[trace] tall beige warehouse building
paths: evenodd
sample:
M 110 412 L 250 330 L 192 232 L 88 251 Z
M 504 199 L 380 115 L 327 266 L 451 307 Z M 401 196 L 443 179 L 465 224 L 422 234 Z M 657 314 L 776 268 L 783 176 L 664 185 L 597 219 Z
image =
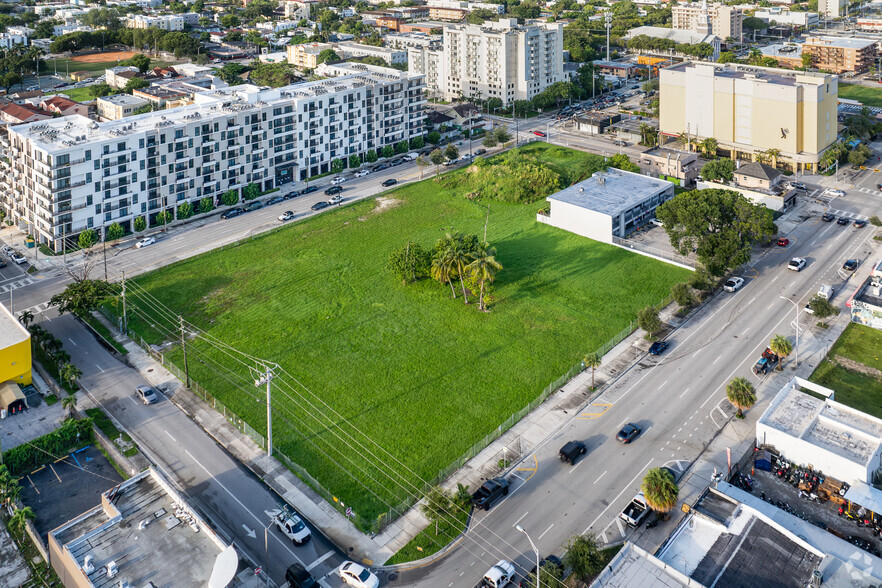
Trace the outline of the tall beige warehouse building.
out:
M 814 170 L 823 151 L 837 139 L 838 79 L 836 75 L 731 64 L 683 63 L 660 70 L 660 131 L 667 136 L 687 135 L 700 140 L 711 137 L 717 140 L 721 151 L 727 152 L 732 159 L 753 160 L 761 153 L 776 150 L 775 162 L 791 169 Z
M 728 6 L 724 4 L 713 4 L 709 6 L 705 2 L 700 3 L 680 4 L 672 4 L 672 28 L 716 35 L 724 40 L 728 38 L 740 40 L 742 32 L 743 12 L 741 8 L 736 6 Z

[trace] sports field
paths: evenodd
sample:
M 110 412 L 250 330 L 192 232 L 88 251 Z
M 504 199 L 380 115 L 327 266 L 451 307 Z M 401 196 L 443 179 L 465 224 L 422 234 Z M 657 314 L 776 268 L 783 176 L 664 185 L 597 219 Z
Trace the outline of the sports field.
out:
M 130 327 L 153 343 L 172 342 L 163 348 L 166 357 L 183 367 L 175 315 L 180 314 L 219 341 L 278 364 L 304 386 L 299 389 L 287 375 L 274 380 L 274 438 L 277 446 L 368 522 L 407 497 L 406 482 L 384 479 L 385 463 L 408 479 L 431 478 L 538 395 L 542 389 L 629 324 L 639 309 L 666 298 L 672 284 L 685 279 L 690 272 L 537 223 L 534 217 L 545 201 L 521 204 L 466 198 L 468 183 L 455 181 L 468 171 L 460 170 L 438 183 L 435 178 L 389 191 L 380 199 L 369 199 L 139 277 L 130 291 Z M 428 279 L 405 287 L 386 267 L 390 252 L 412 240 L 429 250 L 447 230 L 482 235 L 489 205 L 488 238 L 504 268 L 498 275 L 491 313 L 451 298 L 450 289 Z M 186 345 L 191 376 L 260 432 L 266 431 L 262 388 L 255 388 L 253 374 L 225 349 L 196 338 Z M 573 181 L 597 156 L 539 143 L 523 150 Z M 166 318 L 136 298 L 140 285 L 172 310 Z M 348 435 L 355 427 L 395 457 L 383 456 Z
M 854 84 L 840 83 L 838 87 L 839 89 L 839 97 L 859 101 L 866 106 L 878 107 L 882 107 L 882 83 L 875 87 Z

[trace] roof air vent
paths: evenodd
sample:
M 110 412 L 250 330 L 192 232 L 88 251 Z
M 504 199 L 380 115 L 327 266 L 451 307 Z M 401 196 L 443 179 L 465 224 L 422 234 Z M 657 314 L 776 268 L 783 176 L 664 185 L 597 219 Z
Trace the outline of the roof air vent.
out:
M 106 569 L 108 579 L 109 578 L 113 578 L 118 575 L 119 569 L 115 561 L 112 561 L 107 564 Z

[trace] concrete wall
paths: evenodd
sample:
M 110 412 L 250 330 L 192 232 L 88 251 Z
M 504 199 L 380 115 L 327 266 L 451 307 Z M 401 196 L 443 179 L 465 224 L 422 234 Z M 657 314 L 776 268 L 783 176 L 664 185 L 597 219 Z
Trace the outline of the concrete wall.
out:
M 755 203 L 764 205 L 768 208 L 775 211 L 779 211 L 784 209 L 784 202 L 783 198 L 774 196 L 760 192 L 753 191 L 748 188 L 707 181 L 698 181 L 695 186 L 699 189 L 706 189 L 710 188 L 737 191 Z
M 537 215 L 537 221 L 598 241 L 606 243 L 612 243 L 612 217 L 567 203 L 548 199 L 550 206 L 550 216 Z

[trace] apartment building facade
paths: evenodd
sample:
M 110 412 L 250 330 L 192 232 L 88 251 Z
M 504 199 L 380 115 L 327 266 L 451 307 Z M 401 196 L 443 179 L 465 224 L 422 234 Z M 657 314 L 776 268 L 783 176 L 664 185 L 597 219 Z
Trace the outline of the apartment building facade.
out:
M 335 50 L 335 45 L 327 43 L 313 43 L 307 44 L 289 45 L 286 49 L 288 63 L 297 67 L 305 69 L 314 69 L 319 65 L 317 60 L 320 53 L 327 49 Z
M 552 84 L 564 80 L 563 61 L 563 25 L 559 23 L 546 23 L 518 25 L 516 19 L 501 19 L 497 22 L 486 21 L 483 25 L 447 25 L 443 31 L 443 44 L 442 49 L 408 48 L 408 60 L 410 71 L 426 75 L 426 84 L 430 95 L 453 101 L 459 97 L 500 98 L 505 105 L 517 100 L 531 99 Z
M 833 19 L 843 17 L 847 15 L 848 7 L 848 0 L 818 0 L 818 12 L 824 17 L 828 19 Z
M 324 68 L 332 78 L 271 89 L 243 85 L 195 94 L 193 105 L 132 116 L 116 121 L 99 123 L 78 115 L 11 127 L 0 138 L 8 157 L 0 162 L 0 204 L 12 220 L 49 247 L 61 252 L 63 239 L 92 228 L 101 236 L 106 227 L 117 222 L 130 231 L 136 217 L 144 217 L 150 227 L 161 211 L 174 213 L 183 202 L 197 203 L 203 196 L 216 200 L 224 192 L 254 183 L 263 190 L 330 171 L 331 162 L 423 135 L 424 77 L 387 68 L 348 63 Z
M 660 132 L 669 137 L 685 136 L 696 142 L 711 137 L 717 140 L 720 151 L 725 152 L 733 159 L 749 161 L 774 153 L 773 162 L 795 171 L 816 170 L 821 154 L 837 139 L 838 79 L 837 75 L 730 64 L 716 64 L 685 62 L 660 70 Z
M 387 47 L 406 51 L 410 48 L 418 48 L 437 49 L 441 47 L 443 37 L 421 33 L 391 33 L 384 36 L 384 41 Z
M 874 62 L 878 52 L 876 40 L 870 39 L 852 38 L 829 36 L 818 36 L 816 37 L 807 37 L 802 46 L 802 53 L 812 56 L 812 66 L 821 69 L 838 73 L 852 72 L 859 73 L 866 71 Z
M 671 4 L 672 18 L 672 28 L 716 35 L 722 39 L 731 38 L 739 41 L 742 33 L 743 11 L 739 6 L 729 6 L 720 3 L 709 5 L 703 3 L 677 4 Z
M 349 42 L 338 43 L 337 51 L 341 56 L 350 57 L 377 57 L 384 60 L 388 65 L 403 63 L 407 62 L 407 53 L 405 50 L 395 49 L 388 47 L 379 47 Z

